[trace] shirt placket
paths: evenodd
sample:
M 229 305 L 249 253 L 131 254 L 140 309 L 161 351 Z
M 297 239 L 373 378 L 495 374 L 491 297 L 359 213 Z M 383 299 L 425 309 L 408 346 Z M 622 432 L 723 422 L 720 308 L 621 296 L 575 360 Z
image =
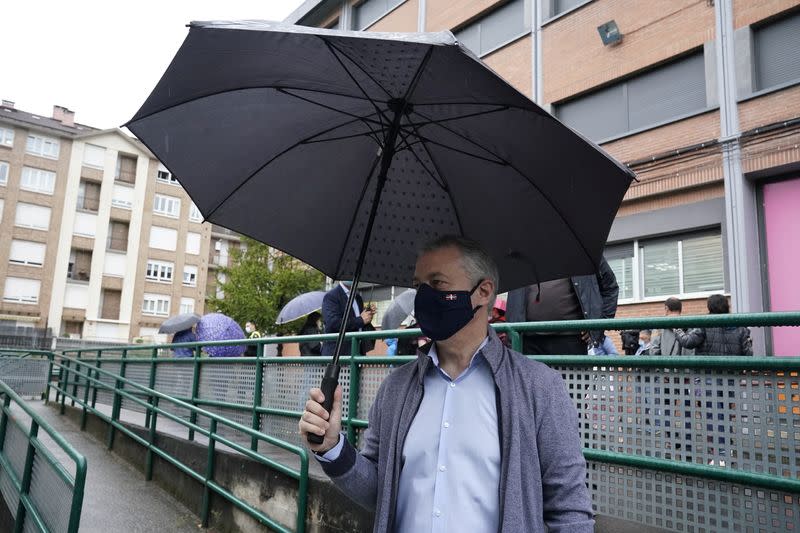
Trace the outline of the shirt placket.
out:
M 435 476 L 433 506 L 432 511 L 432 533 L 442 533 L 446 531 L 449 508 L 448 492 L 446 488 L 446 474 L 448 476 L 446 460 L 448 456 L 449 435 L 451 424 L 451 411 L 457 384 L 442 372 L 442 378 L 447 382 L 440 424 L 439 441 Z

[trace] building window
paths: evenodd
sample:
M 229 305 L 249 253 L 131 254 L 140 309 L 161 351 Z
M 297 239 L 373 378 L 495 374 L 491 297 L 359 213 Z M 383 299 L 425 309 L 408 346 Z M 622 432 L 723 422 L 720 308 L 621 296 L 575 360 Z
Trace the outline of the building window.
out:
M 173 279 L 174 263 L 154 260 L 148 260 L 146 268 L 146 279 L 152 281 L 171 283 Z
M 180 314 L 188 314 L 194 312 L 195 300 L 192 298 L 182 297 L 180 305 Z
M 195 233 L 189 232 L 186 236 L 186 253 L 196 255 L 200 254 L 201 242 L 201 236 L 199 233 Z
M 95 213 L 99 211 L 100 193 L 100 184 L 85 180 L 80 180 L 77 204 L 77 209 L 90 211 Z
M 2 220 L 4 209 L 4 199 L 2 198 L 0 198 L 0 220 Z
M 128 185 L 123 185 L 116 182 L 113 187 L 112 196 L 112 206 L 118 208 L 131 210 L 133 205 L 135 189 Z
M 160 164 L 157 173 L 156 179 L 161 182 L 172 185 L 179 185 L 178 179 L 168 171 L 164 166 Z
M 5 281 L 3 300 L 7 302 L 27 304 L 34 304 L 38 303 L 40 287 L 40 280 L 11 277 L 7 277 Z
M 753 29 L 753 39 L 756 81 L 756 89 L 760 90 L 794 82 L 800 82 L 800 36 L 800 12 L 793 15 Z
M 405 0 L 366 0 L 353 7 L 354 27 L 357 30 L 362 30 L 376 22 L 381 18 L 389 11 L 402 4 Z
M 525 0 L 511 0 L 455 33 L 456 38 L 466 47 L 480 57 L 496 49 L 502 45 L 523 35 L 530 31 L 529 18 L 525 14 Z
M 61 330 L 61 334 L 63 337 L 74 338 L 81 338 L 82 334 L 83 328 L 84 323 L 79 321 L 63 321 Z
M 173 218 L 178 218 L 180 214 L 180 204 L 181 202 L 179 198 L 164 195 L 156 194 L 154 198 L 154 205 L 153 209 L 156 214 Z
M 706 97 L 704 55 L 700 52 L 634 77 L 555 106 L 556 116 L 563 122 L 594 141 L 599 141 L 676 119 L 707 108 Z
M 587 0 L 552 0 L 553 12 L 553 16 L 563 13 L 572 9 L 582 4 L 587 2 Z
M 28 191 L 52 195 L 54 191 L 56 175 L 54 172 L 30 167 L 23 167 L 20 188 Z
M 44 263 L 46 248 L 46 244 L 35 242 L 14 239 L 11 243 L 9 258 L 10 263 L 33 266 L 41 267 Z
M 72 249 L 70 253 L 68 265 L 67 278 L 68 280 L 79 281 L 89 281 L 91 273 L 92 252 L 87 250 Z
M 170 251 L 176 251 L 177 245 L 177 230 L 171 228 L 167 228 L 156 226 L 152 226 L 150 231 L 149 246 L 152 248 Z
M 620 289 L 619 300 L 636 301 L 652 299 L 663 299 L 670 296 L 699 296 L 724 290 L 724 266 L 721 233 L 714 231 L 633 242 L 608 246 L 603 253 L 616 276 Z
M 35 135 L 29 135 L 27 138 L 26 151 L 31 154 L 53 159 L 58 159 L 60 151 L 60 144 L 58 139 Z
M 198 267 L 193 265 L 185 265 L 183 272 L 183 285 L 195 287 L 197 283 Z
M 103 289 L 101 295 L 100 319 L 119 320 L 120 316 L 121 292 L 122 291 L 109 289 Z
M 126 183 L 135 183 L 137 161 L 135 157 L 119 154 L 117 159 L 115 173 L 115 180 Z
M 168 316 L 170 311 L 170 297 L 165 295 L 153 294 L 144 294 L 143 301 L 142 313 L 146 315 L 163 316 Z
M 6 186 L 8 178 L 9 170 L 9 163 L 2 161 L 0 161 L 0 186 Z
M 9 128 L 0 127 L 0 146 L 4 146 L 11 147 L 13 146 L 14 136 L 14 130 Z
M 24 203 L 17 203 L 15 215 L 15 226 L 47 231 L 49 228 L 51 209 L 48 207 Z
M 85 144 L 84 148 L 83 165 L 95 168 L 100 168 L 101 170 L 104 166 L 106 148 L 89 144 Z
M 127 251 L 128 244 L 129 224 L 125 222 L 115 221 L 111 221 L 109 224 L 109 230 L 107 242 L 107 249 L 115 251 L 120 251 L 124 252 Z
M 203 219 L 200 211 L 193 202 L 190 205 L 189 216 L 189 220 L 193 222 L 202 222 Z

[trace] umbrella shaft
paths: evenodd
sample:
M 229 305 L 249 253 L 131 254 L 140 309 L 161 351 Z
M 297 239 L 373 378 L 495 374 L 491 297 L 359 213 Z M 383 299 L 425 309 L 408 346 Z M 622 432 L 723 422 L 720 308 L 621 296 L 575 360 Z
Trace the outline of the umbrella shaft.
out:
M 337 365 L 345 338 L 347 322 L 346 317 L 352 308 L 362 271 L 363 264 L 367 253 L 372 230 L 389 169 L 396 150 L 396 144 L 401 122 L 406 106 L 405 102 L 398 102 L 393 106 L 394 116 L 386 137 L 381 153 L 380 171 L 377 180 L 375 193 L 372 204 L 353 278 L 352 285 L 337 339 L 332 364 Z

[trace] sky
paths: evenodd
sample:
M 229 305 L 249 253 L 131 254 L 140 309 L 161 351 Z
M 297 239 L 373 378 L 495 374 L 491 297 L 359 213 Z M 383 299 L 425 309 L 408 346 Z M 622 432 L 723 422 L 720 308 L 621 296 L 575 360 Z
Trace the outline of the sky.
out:
M 75 112 L 76 122 L 103 129 L 119 126 L 132 117 L 157 83 L 187 34 L 186 24 L 193 20 L 225 20 L 248 19 L 282 20 L 301 4 L 303 0 L 139 0 L 125 2 L 89 0 L 40 0 L 36 1 L 12 0 L 4 3 L 0 13 L 0 34 L 5 45 L 0 73 L 0 99 L 13 101 L 18 109 L 50 117 L 53 104 L 64 106 Z

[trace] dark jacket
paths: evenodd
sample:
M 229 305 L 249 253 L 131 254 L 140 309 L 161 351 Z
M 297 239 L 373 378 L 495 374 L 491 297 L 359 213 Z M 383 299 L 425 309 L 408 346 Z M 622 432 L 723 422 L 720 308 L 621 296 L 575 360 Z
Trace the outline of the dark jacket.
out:
M 601 260 L 598 273 L 593 275 L 574 276 L 570 278 L 579 301 L 585 319 L 615 318 L 619 289 L 615 275 L 605 259 Z M 507 300 L 506 318 L 509 323 L 518 322 L 526 322 L 526 311 L 530 290 L 536 290 L 536 284 L 523 288 L 510 291 Z M 597 343 L 602 343 L 604 332 L 600 330 L 590 331 L 593 340 Z
M 649 350 L 649 355 L 658 355 L 677 356 L 694 355 L 694 350 L 681 345 L 678 340 L 675 330 L 670 328 L 661 329 L 660 335 L 655 337 Z
M 364 308 L 362 299 L 360 295 L 356 294 L 356 301 L 359 311 L 359 315 L 355 314 L 352 308 L 346 310 L 348 297 L 341 286 L 338 283 L 334 288 L 327 292 L 323 299 L 322 312 L 323 321 L 325 326 L 325 333 L 338 333 L 345 315 L 347 315 L 346 327 L 346 331 L 357 331 L 364 328 L 364 323 L 360 315 Z M 336 341 L 325 341 L 322 347 L 322 356 L 332 356 L 335 350 Z M 341 355 L 350 355 L 350 343 L 346 341 L 342 347 Z
M 697 355 L 747 356 L 753 356 L 751 336 L 749 329 L 745 327 L 716 327 L 712 328 L 701 328 L 693 329 L 687 332 L 681 329 L 675 329 L 676 336 L 681 345 L 687 348 L 695 348 Z
M 318 340 L 313 342 L 303 342 L 299 344 L 299 347 L 301 356 L 317 356 L 321 355 L 321 344 Z M 300 335 L 316 335 L 320 333 L 315 323 L 305 327 L 301 330 Z
M 501 471 L 499 491 L 499 533 L 543 533 L 548 530 L 552 533 L 591 533 L 594 525 L 590 496 L 586 484 L 586 462 L 582 455 L 577 413 L 560 373 L 507 348 L 501 343 L 493 329 L 489 328 L 489 341 L 481 351 L 491 369 L 495 384 L 501 453 Z M 320 462 L 324 471 L 348 497 L 375 513 L 373 532 L 393 531 L 405 438 L 420 406 L 424 391 L 424 376 L 432 364 L 425 352 L 419 350 L 416 360 L 394 369 L 382 382 L 369 412 L 369 426 L 363 437 L 363 447 L 359 452 L 346 440 L 338 458 L 331 462 Z

